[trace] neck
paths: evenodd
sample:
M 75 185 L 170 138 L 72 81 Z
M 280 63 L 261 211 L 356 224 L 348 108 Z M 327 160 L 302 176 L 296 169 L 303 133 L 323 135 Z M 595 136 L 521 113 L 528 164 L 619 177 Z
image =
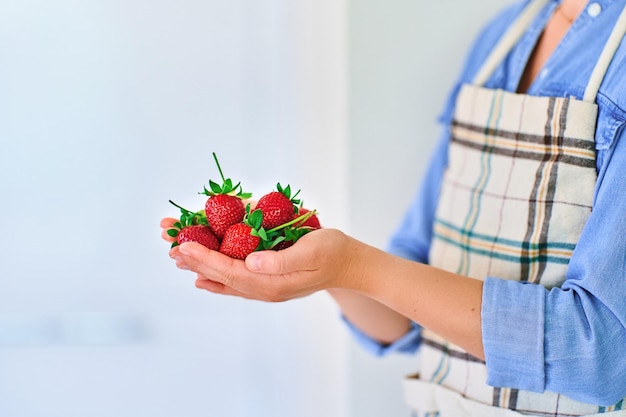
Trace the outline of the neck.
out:
M 573 22 L 585 8 L 587 4 L 587 0 L 563 0 L 557 9 L 557 13 L 569 22 L 569 24 L 573 23 Z

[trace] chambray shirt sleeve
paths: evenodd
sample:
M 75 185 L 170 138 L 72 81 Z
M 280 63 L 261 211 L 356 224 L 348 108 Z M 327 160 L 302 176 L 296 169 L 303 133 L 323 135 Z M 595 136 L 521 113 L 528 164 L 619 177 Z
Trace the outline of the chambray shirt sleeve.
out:
M 548 290 L 538 285 L 487 278 L 484 284 L 482 307 L 482 329 L 489 384 L 541 392 L 545 390 L 561 393 L 579 401 L 610 406 L 626 396 L 626 136 L 623 119 L 618 128 L 621 132 L 603 158 L 604 166 L 600 168 L 593 209 L 569 264 L 565 282 L 561 287 Z
M 343 317 L 342 318 L 344 322 L 358 344 L 368 352 L 374 356 L 381 357 L 386 356 L 392 353 L 413 353 L 418 349 L 421 338 L 421 328 L 415 323 L 411 321 L 411 327 L 407 333 L 392 343 L 390 344 L 382 344 L 378 341 L 366 335 L 357 328 L 349 321 Z

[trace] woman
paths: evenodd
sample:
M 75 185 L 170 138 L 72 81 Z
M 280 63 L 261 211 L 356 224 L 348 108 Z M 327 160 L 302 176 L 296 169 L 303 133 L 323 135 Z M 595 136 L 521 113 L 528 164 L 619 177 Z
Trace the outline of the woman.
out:
M 622 402 L 626 394 L 626 214 L 626 110 L 626 45 L 620 44 L 626 30 L 625 0 L 531 0 L 509 7 L 489 24 L 478 38 L 443 116 L 447 123 L 421 190 L 392 239 L 387 254 L 334 230 L 324 229 L 308 234 L 288 250 L 256 252 L 240 263 L 195 244 L 184 244 L 170 251 L 178 266 L 198 273 L 197 286 L 213 292 L 271 301 L 286 300 L 326 289 L 335 298 L 356 337 L 378 354 L 419 351 L 421 374 L 405 381 L 407 399 L 418 414 L 438 413 L 442 416 L 473 415 L 590 415 L 607 412 L 622 415 Z M 172 220 L 164 219 L 161 226 L 168 228 Z

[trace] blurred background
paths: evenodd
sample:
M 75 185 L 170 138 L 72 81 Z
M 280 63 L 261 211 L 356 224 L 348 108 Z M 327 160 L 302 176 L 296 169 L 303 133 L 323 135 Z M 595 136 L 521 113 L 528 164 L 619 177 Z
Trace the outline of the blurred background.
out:
M 437 118 L 472 40 L 482 25 L 504 5 L 502 1 L 432 2 L 409 0 L 0 0 L 0 209 L 3 237 L 0 247 L 0 417 L 314 417 L 409 416 L 401 394 L 401 376 L 416 371 L 413 357 L 372 358 L 355 344 L 340 321 L 337 308 L 325 293 L 284 303 L 268 304 L 217 296 L 195 289 L 192 274 L 177 270 L 167 255 L 168 245 L 160 239 L 159 218 L 179 215 L 168 199 L 193 209 L 203 207 L 204 199 L 196 193 L 211 179 L 220 179 L 210 153 L 216 152 L 226 174 L 260 197 L 280 182 L 300 190 L 306 206 L 318 209 L 323 226 L 339 228 L 374 246 L 383 247 L 413 196 L 439 131 Z

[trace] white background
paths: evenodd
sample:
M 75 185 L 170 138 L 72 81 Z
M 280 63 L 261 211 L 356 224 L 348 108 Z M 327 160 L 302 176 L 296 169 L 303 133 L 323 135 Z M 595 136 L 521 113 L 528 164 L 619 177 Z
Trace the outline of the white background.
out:
M 511 1 L 492 0 L 464 1 L 366 0 L 351 0 L 349 4 L 348 44 L 349 68 L 349 130 L 350 231 L 353 235 L 375 246 L 384 247 L 414 195 L 428 160 L 430 152 L 440 134 L 437 118 L 457 77 L 470 46 L 483 24 Z M 349 344 L 351 402 L 352 417 L 410 416 L 410 412 L 403 402 L 401 381 L 403 376 L 417 371 L 415 358 L 408 356 L 396 356 L 380 359 L 371 357 L 358 347 Z
M 467 50 L 480 25 L 495 13 L 499 1 L 429 3 L 404 0 L 178 0 L 0 0 L 0 212 L 3 236 L 0 253 L 0 417 L 112 416 L 121 417 L 325 417 L 409 415 L 401 399 L 400 376 L 413 371 L 412 358 L 372 359 L 349 339 L 334 304 L 325 294 L 274 305 L 220 297 L 194 289 L 193 276 L 174 267 L 159 236 L 158 219 L 178 213 L 166 200 L 171 199 L 191 208 L 201 207 L 204 199 L 196 194 L 209 179 L 219 179 L 210 152 L 217 152 L 226 174 L 259 196 L 281 182 L 301 189 L 306 205 L 318 209 L 324 226 L 338 227 L 371 244 L 383 247 L 414 192 L 437 134 L 436 117 Z

